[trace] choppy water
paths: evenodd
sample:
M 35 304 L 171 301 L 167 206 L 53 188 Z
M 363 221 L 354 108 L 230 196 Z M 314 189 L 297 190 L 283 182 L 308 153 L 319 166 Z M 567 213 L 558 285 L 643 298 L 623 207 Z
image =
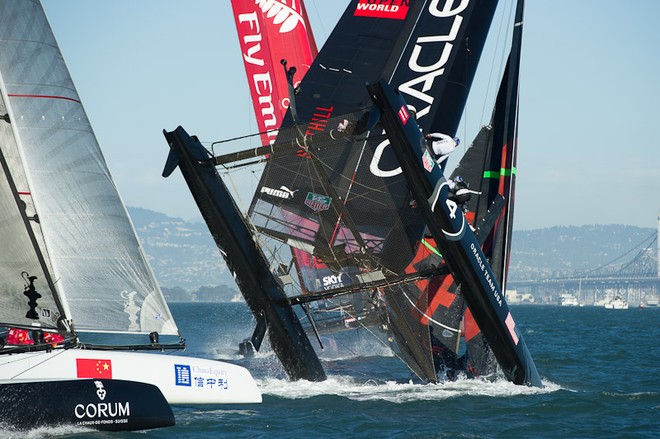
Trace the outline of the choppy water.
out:
M 288 382 L 273 354 L 261 353 L 245 365 L 251 370 L 264 394 L 264 403 L 252 405 L 174 407 L 177 425 L 171 428 L 132 433 L 101 433 L 67 428 L 30 431 L 27 436 L 142 438 L 191 438 L 214 437 L 241 438 L 275 437 L 428 438 L 660 438 L 660 352 L 658 348 L 660 309 L 607 310 L 603 308 L 565 308 L 549 306 L 512 306 L 513 311 L 545 385 L 544 389 L 521 387 L 502 381 L 461 380 L 437 385 L 412 384 L 409 370 L 365 332 L 354 339 L 334 342 L 325 338 L 326 351 L 322 356 L 329 379 L 323 383 Z M 251 334 L 253 324 L 245 304 L 172 304 L 172 310 L 189 346 L 185 354 L 240 361 L 236 354 L 238 342 Z M 26 432 L 19 435 L 4 433 L 10 437 L 26 437 Z

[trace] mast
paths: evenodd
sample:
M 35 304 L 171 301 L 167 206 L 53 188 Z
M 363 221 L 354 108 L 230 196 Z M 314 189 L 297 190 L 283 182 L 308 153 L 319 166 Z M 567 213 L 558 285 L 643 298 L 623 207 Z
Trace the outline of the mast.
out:
M 505 94 L 503 131 L 501 135 L 502 152 L 498 191 L 508 201 L 507 206 L 501 217 L 500 232 L 495 234 L 494 252 L 491 260 L 491 264 L 499 274 L 498 279 L 504 292 L 507 282 L 513 224 L 513 219 L 518 141 L 519 82 L 524 10 L 524 0 L 518 0 L 515 15 L 515 19 L 513 31 L 512 46 L 507 63 L 506 76 L 507 80 Z

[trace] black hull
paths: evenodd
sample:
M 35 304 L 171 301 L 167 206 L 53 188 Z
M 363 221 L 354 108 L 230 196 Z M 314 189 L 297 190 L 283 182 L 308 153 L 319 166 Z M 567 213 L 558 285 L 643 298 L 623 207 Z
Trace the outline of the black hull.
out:
M 169 405 L 158 388 L 150 384 L 122 380 L 84 379 L 85 380 L 39 381 L 8 383 L 0 384 L 0 424 L 2 429 L 24 431 L 42 427 L 52 427 L 60 425 L 72 425 L 106 431 L 132 431 L 166 427 L 175 425 L 175 418 Z
M 298 318 L 288 303 L 287 297 L 269 268 L 269 264 L 255 243 L 252 235 L 232 197 L 210 160 L 209 152 L 197 141 L 190 137 L 182 127 L 178 127 L 174 132 L 164 132 L 171 150 L 163 176 L 168 176 L 178 165 L 217 245 L 221 250 L 222 254 L 255 318 L 265 315 L 268 325 L 268 333 L 271 346 L 281 362 L 290 379 L 297 380 L 321 381 L 327 379 L 324 370 Z
M 515 383 L 541 387 L 542 384 L 534 363 L 523 339 L 514 322 L 503 294 L 474 234 L 456 203 L 448 200 L 449 188 L 441 170 L 427 150 L 426 143 L 413 117 L 408 117 L 403 98 L 384 82 L 381 81 L 368 87 L 374 103 L 382 113 L 381 119 L 414 198 L 453 276 L 461 285 L 461 291 L 477 323 L 507 378 Z

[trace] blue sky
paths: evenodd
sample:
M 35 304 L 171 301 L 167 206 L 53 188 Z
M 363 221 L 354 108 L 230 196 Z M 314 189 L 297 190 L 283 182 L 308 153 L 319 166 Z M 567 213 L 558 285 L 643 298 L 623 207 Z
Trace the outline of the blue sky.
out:
M 527 0 L 521 78 L 520 127 L 515 229 L 524 230 L 561 225 L 616 224 L 656 227 L 660 204 L 660 142 L 657 134 L 660 123 L 660 30 L 660 0 Z M 190 220 L 200 216 L 184 181 L 178 173 L 165 180 L 160 175 L 169 149 L 161 132 L 181 126 L 209 142 L 256 132 L 256 128 L 229 0 L 115 0 L 108 2 L 81 0 L 41 0 L 119 190 L 127 206 L 143 207 Z M 463 140 L 472 138 L 478 127 L 488 119 L 496 83 L 487 68 L 477 76 L 465 119 L 458 134 Z M 321 45 L 348 4 L 348 0 L 306 0 L 317 42 Z M 490 42 L 481 64 L 499 63 L 498 49 Z M 246 194 L 256 182 L 256 177 L 240 181 Z M 491 35 L 500 27 L 496 17 Z

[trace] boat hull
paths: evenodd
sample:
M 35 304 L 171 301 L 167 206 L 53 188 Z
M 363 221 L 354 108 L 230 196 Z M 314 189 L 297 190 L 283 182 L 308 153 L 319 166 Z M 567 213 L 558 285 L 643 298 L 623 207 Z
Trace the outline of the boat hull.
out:
M 215 241 L 247 304 L 256 319 L 264 317 L 268 325 L 268 333 L 270 344 L 291 380 L 324 381 L 326 377 L 323 367 L 299 319 L 289 304 L 286 295 L 279 282 L 270 271 L 270 264 L 266 259 L 229 191 L 209 159 L 209 153 L 196 138 L 191 137 L 181 126 L 173 132 L 163 132 L 171 148 L 163 175 L 168 177 L 178 165 L 191 191 Z
M 96 430 L 113 431 L 132 431 L 166 427 L 175 425 L 175 418 L 169 405 L 157 387 L 149 384 L 120 380 L 92 379 L 68 380 L 11 382 L 0 381 L 0 415 L 3 430 L 29 430 L 41 427 L 51 427 L 57 425 L 70 425 L 88 427 Z
M 0 356 L 0 379 L 37 380 L 83 379 L 87 378 L 128 380 L 150 384 L 158 387 L 169 404 L 227 404 L 260 403 L 262 399 L 261 393 L 249 371 L 243 367 L 225 362 L 200 358 L 152 353 L 82 349 L 56 349 L 49 352 L 27 352 Z
M 382 80 L 368 87 L 375 105 L 374 111 L 380 111 L 382 115 L 380 119 L 408 182 L 408 186 L 415 199 L 431 233 L 453 276 L 461 285 L 463 296 L 476 322 L 489 345 L 507 379 L 515 383 L 539 387 L 543 386 L 539 375 L 522 335 L 516 325 L 496 278 L 476 238 L 457 203 L 448 197 L 449 186 L 441 168 L 431 156 L 418 126 L 408 112 L 406 104 L 401 95 Z

